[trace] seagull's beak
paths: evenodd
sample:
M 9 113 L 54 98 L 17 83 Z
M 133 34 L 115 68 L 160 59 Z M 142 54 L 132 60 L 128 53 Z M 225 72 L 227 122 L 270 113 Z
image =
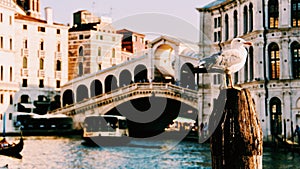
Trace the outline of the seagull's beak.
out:
M 248 41 L 244 42 L 244 45 L 247 45 L 252 46 L 253 44 L 251 43 L 253 42 Z

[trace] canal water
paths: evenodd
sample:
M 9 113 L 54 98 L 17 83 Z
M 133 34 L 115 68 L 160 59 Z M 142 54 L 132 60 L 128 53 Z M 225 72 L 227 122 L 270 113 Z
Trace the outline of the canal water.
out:
M 49 169 L 74 168 L 79 169 L 84 168 L 107 169 L 105 168 L 114 169 L 132 169 L 148 168 L 151 169 L 162 168 L 175 169 L 188 168 L 211 169 L 211 164 L 210 149 L 208 144 L 199 144 L 195 142 L 182 141 L 180 143 L 172 141 L 144 141 L 142 140 L 132 141 L 129 145 L 116 147 L 89 147 L 82 145 L 82 141 L 80 137 L 25 137 L 25 145 L 22 153 L 23 159 L 18 159 L 4 156 L 0 156 L 0 167 L 8 164 L 8 168 L 35 169 Z M 271 149 L 266 148 L 264 151 L 263 164 L 264 164 L 263 169 L 295 169 L 300 168 L 300 161 L 299 154 L 295 154 L 283 152 L 275 152 Z

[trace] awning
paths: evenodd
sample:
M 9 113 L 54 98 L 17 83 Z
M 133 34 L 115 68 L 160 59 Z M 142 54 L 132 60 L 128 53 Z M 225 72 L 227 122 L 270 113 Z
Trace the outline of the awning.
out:
M 29 103 L 19 103 L 23 106 L 25 107 L 23 108 L 32 109 L 36 108 L 33 104 Z

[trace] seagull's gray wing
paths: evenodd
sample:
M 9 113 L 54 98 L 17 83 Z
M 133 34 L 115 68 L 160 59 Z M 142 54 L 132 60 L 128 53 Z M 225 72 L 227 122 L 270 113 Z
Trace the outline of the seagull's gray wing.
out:
M 198 67 L 206 67 L 204 68 L 209 69 L 217 65 L 220 61 L 222 52 L 217 52 L 219 53 L 216 53 L 208 57 L 204 58 L 200 60 L 198 65 L 200 66 Z

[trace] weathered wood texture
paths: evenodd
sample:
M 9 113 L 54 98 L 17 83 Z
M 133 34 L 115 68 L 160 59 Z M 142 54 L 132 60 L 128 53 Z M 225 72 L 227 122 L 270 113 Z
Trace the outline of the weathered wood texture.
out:
M 243 88 L 241 91 L 234 89 L 226 89 L 221 92 L 219 97 L 215 104 L 220 105 L 225 101 L 225 107 L 221 111 L 220 106 L 216 106 L 213 111 L 212 115 L 210 119 L 210 123 L 218 123 L 211 137 L 211 144 L 212 166 L 213 169 L 262 169 L 262 152 L 263 148 L 262 131 L 257 115 L 253 101 L 250 94 L 249 90 Z M 218 115 L 222 119 L 216 121 Z

